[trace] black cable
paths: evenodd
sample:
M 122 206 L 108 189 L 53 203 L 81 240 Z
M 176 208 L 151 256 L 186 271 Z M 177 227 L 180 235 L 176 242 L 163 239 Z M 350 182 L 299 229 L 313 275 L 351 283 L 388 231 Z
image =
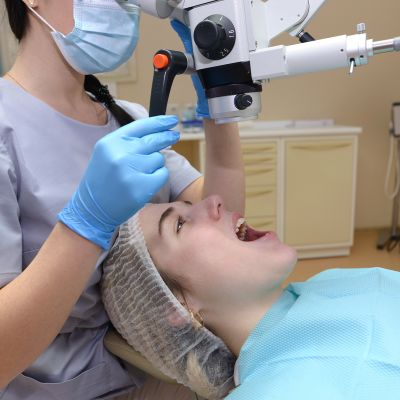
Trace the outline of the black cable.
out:
M 308 32 L 306 32 L 302 31 L 298 36 L 301 43 L 305 43 L 313 41 L 315 41 L 315 38 L 311 36 Z

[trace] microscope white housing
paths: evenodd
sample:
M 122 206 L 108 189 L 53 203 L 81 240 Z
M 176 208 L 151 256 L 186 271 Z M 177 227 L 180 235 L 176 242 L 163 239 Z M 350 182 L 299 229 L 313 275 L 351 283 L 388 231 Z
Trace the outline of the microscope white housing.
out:
M 352 74 L 354 67 L 367 64 L 370 57 L 376 54 L 400 50 L 400 37 L 378 42 L 367 39 L 364 23 L 357 26 L 357 34 L 349 36 L 345 35 L 319 40 L 315 40 L 303 29 L 323 4 L 324 0 L 126 0 L 141 6 L 143 11 L 159 18 L 178 18 L 190 27 L 193 45 L 194 66 L 204 86 L 209 103 L 211 117 L 220 123 L 256 118 L 261 110 L 261 85 L 264 81 L 276 78 L 347 67 Z M 285 31 L 298 37 L 302 43 L 289 46 L 277 45 L 271 47 L 271 40 Z

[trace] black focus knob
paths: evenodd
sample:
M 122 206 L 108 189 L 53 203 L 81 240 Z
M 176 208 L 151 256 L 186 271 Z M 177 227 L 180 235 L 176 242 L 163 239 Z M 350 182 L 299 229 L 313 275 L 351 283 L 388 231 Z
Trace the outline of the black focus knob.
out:
M 249 107 L 253 104 L 253 97 L 247 94 L 238 94 L 237 96 L 236 94 L 234 101 L 235 107 L 239 110 L 244 110 Z
M 205 20 L 200 23 L 196 26 L 194 33 L 194 40 L 196 44 L 200 50 L 215 50 L 220 47 L 222 43 L 226 37 L 226 33 L 223 27 L 215 22 L 210 20 Z
M 218 60 L 224 58 L 231 52 L 234 47 L 236 39 L 236 31 L 232 22 L 226 17 L 222 15 L 216 14 L 208 17 L 196 26 L 193 34 L 193 38 L 196 45 L 201 54 L 207 58 L 213 60 Z

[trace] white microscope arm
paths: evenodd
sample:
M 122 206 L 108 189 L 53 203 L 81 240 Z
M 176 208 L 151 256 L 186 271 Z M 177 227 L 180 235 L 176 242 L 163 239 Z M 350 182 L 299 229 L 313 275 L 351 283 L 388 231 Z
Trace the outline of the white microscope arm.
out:
M 351 36 L 344 35 L 288 46 L 275 46 L 262 49 L 250 53 L 250 59 L 252 75 L 253 80 L 260 80 L 260 81 L 287 76 L 291 76 L 346 67 L 350 68 L 350 73 L 352 73 L 355 66 L 367 65 L 369 57 L 386 52 L 400 51 L 400 37 L 382 41 L 375 41 L 368 39 L 364 32 L 365 28 L 365 24 L 359 24 L 358 29 L 359 33 Z
M 260 0 L 256 0 L 252 2 L 253 14 L 253 21 L 256 29 L 263 31 L 260 35 L 263 37 L 262 44 L 263 47 L 268 47 L 272 39 L 284 32 L 289 32 L 292 36 L 296 36 L 300 34 L 304 28 L 326 0 L 268 0 L 267 2 Z
M 314 16 L 326 0 L 309 0 L 309 9 L 306 17 L 289 32 L 292 36 L 298 36 L 304 28 Z
M 130 3 L 140 6 L 142 10 L 146 13 L 159 18 L 167 18 L 171 16 L 174 12 L 178 5 L 184 1 L 181 0 L 124 0 Z M 198 2 L 201 3 L 201 1 Z

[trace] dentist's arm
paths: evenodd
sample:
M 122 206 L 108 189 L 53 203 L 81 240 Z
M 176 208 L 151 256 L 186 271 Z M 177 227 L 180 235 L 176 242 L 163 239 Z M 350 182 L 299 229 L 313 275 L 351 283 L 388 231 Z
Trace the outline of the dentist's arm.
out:
M 83 291 L 93 271 L 101 251 L 100 247 L 78 235 L 61 223 L 57 223 L 51 234 L 31 264 L 15 279 L 6 286 L 0 290 L 0 389 L 5 387 L 13 378 L 25 369 L 45 350 L 58 334 L 76 302 Z
M 219 194 L 224 200 L 225 207 L 229 210 L 238 212 L 244 215 L 245 203 L 245 179 L 238 125 L 234 123 L 230 124 L 216 125 L 214 121 L 205 119 L 204 124 L 206 143 L 206 156 L 203 198 L 213 194 Z
M 213 194 L 219 194 L 224 200 L 225 205 L 228 210 L 235 211 L 244 214 L 245 202 L 245 188 L 244 169 L 239 134 L 239 130 L 237 124 L 230 124 L 216 125 L 214 121 L 210 119 L 208 104 L 203 88 L 197 75 L 193 75 L 192 80 L 197 94 L 198 100 L 196 111 L 198 115 L 204 118 L 204 126 L 206 141 L 206 163 L 204 179 L 200 179 L 196 181 L 180 194 L 179 200 L 188 200 L 194 202 Z M 177 21 L 172 21 L 171 25 L 181 38 L 187 53 L 193 53 L 189 29 L 184 25 Z
M 59 222 L 33 261 L 17 278 L 0 290 L 0 388 L 4 387 L 17 375 L 27 368 L 49 345 L 59 332 L 87 283 L 94 269 L 102 248 L 107 250 L 114 232 L 120 224 L 127 220 L 147 202 L 167 181 L 168 173 L 160 150 L 175 143 L 179 137 L 178 133 L 170 131 L 177 123 L 176 117 L 156 117 L 136 121 L 102 138 L 96 145 L 85 174 L 77 190 L 67 205 L 59 214 Z

